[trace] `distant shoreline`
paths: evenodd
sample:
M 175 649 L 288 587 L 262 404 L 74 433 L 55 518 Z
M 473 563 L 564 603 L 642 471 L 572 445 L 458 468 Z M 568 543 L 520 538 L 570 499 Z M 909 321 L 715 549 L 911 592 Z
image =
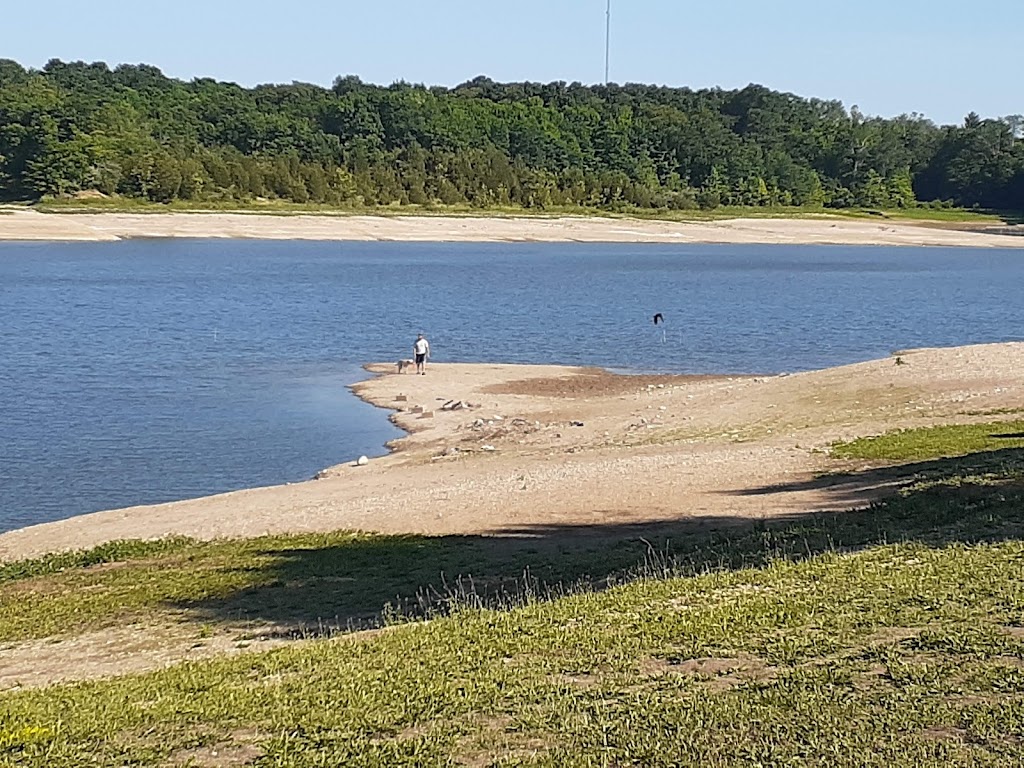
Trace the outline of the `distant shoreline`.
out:
M 173 238 L 337 241 L 454 242 L 539 242 L 713 244 L 861 245 L 927 247 L 1024 248 L 1024 237 L 1015 236 L 1016 229 L 994 226 L 988 231 L 933 226 L 926 222 L 846 219 L 824 215 L 812 218 L 742 218 L 684 222 L 646 219 L 587 217 L 532 218 L 526 217 L 397 216 L 233 213 L 46 213 L 25 209 L 6 209 L 0 217 L 0 241 L 37 242 L 113 242 L 125 240 Z

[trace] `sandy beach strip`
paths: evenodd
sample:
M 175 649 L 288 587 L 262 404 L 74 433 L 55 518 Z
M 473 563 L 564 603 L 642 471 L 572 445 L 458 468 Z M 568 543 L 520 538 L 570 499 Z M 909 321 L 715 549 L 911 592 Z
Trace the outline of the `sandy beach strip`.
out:
M 809 511 L 849 509 L 869 502 L 880 489 L 851 482 L 825 486 L 810 481 L 828 465 L 827 446 L 837 440 L 936 423 L 996 420 L 1024 410 L 1024 342 L 901 352 L 901 366 L 889 358 L 815 372 L 765 377 L 621 376 L 594 369 L 536 366 L 451 364 L 431 365 L 427 376 L 397 373 L 394 365 L 369 366 L 376 376 L 353 387 L 360 397 L 392 412 L 392 419 L 410 434 L 394 444 L 392 454 L 360 467 L 350 463 L 326 470 L 315 480 L 160 505 L 102 512 L 0 534 L 0 561 L 18 560 L 61 550 L 85 548 L 116 539 L 149 539 L 175 534 L 199 538 L 248 537 L 271 533 L 346 530 L 443 535 L 540 536 L 553 531 L 586 535 L 685 520 L 716 527 Z
M 11 206 L 0 211 L 0 241 L 113 241 L 137 238 L 219 238 L 341 241 L 462 242 L 697 243 L 744 244 L 820 244 L 973 247 L 1024 247 L 1024 237 L 903 222 L 855 220 L 827 216 L 786 219 L 736 219 L 686 222 L 590 217 L 533 218 L 529 217 L 381 216 L 347 215 L 275 215 L 240 213 L 45 213 Z

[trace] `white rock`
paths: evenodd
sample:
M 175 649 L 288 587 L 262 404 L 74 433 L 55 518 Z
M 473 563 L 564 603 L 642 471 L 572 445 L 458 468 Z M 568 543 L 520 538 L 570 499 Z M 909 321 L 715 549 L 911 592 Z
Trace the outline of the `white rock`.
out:
M 358 467 L 359 466 L 365 466 L 369 464 L 369 458 L 364 455 L 360 456 L 356 463 Z

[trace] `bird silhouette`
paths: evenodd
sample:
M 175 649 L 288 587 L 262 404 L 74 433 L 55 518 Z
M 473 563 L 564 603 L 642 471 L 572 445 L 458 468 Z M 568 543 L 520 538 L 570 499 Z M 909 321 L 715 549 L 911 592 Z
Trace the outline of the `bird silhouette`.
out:
M 664 323 L 664 319 L 663 315 L 659 312 L 654 315 L 653 320 L 654 324 L 657 325 L 660 323 Z

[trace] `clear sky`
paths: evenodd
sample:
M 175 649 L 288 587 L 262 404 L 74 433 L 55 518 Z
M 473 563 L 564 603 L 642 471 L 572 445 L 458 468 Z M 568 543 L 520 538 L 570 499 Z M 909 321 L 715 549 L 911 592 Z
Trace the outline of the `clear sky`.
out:
M 121 0 L 49 0 L 37 3 L 10 2 L 4 10 L 1 55 L 37 69 L 52 59 L 154 64 L 168 75 L 185 79 L 203 75 L 244 84 L 301 81 L 329 85 L 337 75 L 354 74 L 369 82 L 388 84 L 397 80 L 451 86 L 483 74 L 500 81 L 603 81 L 605 0 L 418 0 L 291 0 L 171 0 L 162 4 Z M 737 88 L 754 81 L 774 89 L 856 104 L 867 114 L 890 116 L 917 111 L 941 123 L 959 122 L 972 109 L 987 117 L 1024 113 L 1023 63 L 1024 0 L 845 0 L 717 0 L 613 0 L 611 80 L 680 86 Z

